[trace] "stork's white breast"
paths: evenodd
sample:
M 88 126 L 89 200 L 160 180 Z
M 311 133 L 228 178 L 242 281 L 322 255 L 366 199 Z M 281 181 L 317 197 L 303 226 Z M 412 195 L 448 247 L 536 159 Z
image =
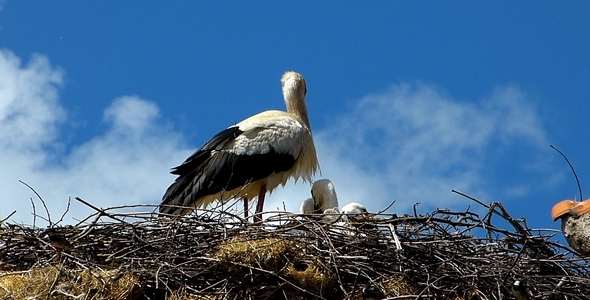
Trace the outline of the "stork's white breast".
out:
M 241 122 L 236 125 L 243 133 L 237 137 L 232 143 L 228 143 L 223 149 L 234 153 L 243 155 L 264 154 L 269 152 L 271 147 L 278 153 L 287 153 L 292 155 L 296 158 L 299 156 L 303 146 L 307 139 L 311 134 L 309 130 L 294 115 L 281 111 L 267 111 L 251 117 Z

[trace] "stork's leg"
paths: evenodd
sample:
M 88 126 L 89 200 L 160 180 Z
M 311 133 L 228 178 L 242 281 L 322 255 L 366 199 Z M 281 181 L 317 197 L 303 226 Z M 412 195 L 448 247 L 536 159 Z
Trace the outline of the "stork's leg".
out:
M 247 222 L 248 215 L 249 213 L 248 208 L 249 210 L 248 201 L 248 196 L 244 196 L 243 198 L 244 208 L 244 218 Z
M 266 184 L 263 184 L 261 187 L 260 192 L 258 197 L 256 210 L 254 218 L 254 223 L 261 222 L 262 218 L 261 215 L 264 204 L 265 197 L 266 191 Z

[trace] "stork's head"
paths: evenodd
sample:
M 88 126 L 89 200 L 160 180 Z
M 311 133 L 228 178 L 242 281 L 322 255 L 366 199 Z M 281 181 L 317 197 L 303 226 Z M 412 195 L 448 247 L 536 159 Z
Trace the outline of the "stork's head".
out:
M 281 80 L 283 93 L 285 97 L 285 101 L 288 101 L 288 97 L 293 96 L 300 100 L 304 101 L 307 90 L 306 84 L 305 80 L 302 75 L 296 72 L 288 71 L 283 75 Z
M 326 179 L 322 179 L 315 181 L 312 187 L 311 192 L 315 204 L 314 206 L 319 209 L 320 212 L 324 212 L 324 210 L 332 208 L 336 208 L 337 209 L 339 205 L 337 195 L 333 184 L 330 180 Z

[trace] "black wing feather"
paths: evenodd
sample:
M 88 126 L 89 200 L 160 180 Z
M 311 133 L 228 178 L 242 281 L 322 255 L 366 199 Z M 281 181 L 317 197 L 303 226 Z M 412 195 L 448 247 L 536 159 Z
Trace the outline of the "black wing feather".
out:
M 211 152 L 215 150 L 219 151 L 229 142 L 233 140 L 238 136 L 244 132 L 237 126 L 231 126 L 217 134 L 207 142 L 198 150 L 190 156 L 180 165 L 171 169 L 171 174 L 178 175 L 187 175 L 196 169 L 201 165 L 211 156 Z
M 162 205 L 188 206 L 193 202 L 202 197 L 234 189 L 254 181 L 265 178 L 274 173 L 279 173 L 291 169 L 295 163 L 296 157 L 287 153 L 278 153 L 271 144 L 269 152 L 262 154 L 245 155 L 232 153 L 227 151 L 221 151 L 225 145 L 244 132 L 235 125 L 219 133 L 206 143 L 197 151 L 188 158 L 181 165 L 174 168 L 171 173 L 179 176 L 168 189 L 163 197 Z M 160 213 L 173 213 L 180 214 L 183 210 L 170 207 L 160 206 Z M 194 190 L 194 192 L 184 192 L 188 190 Z M 196 183 L 197 189 L 192 188 Z M 217 151 L 213 155 L 211 151 Z

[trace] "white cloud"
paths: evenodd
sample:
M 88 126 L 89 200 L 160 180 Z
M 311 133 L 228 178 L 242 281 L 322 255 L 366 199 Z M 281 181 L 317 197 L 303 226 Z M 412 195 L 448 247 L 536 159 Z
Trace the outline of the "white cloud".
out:
M 79 196 L 103 207 L 126 204 L 150 203 L 154 204 L 158 202 L 165 189 L 173 177 L 168 174 L 169 168 L 188 155 L 190 151 L 181 147 L 180 135 L 157 126 L 158 108 L 152 103 L 134 96 L 118 98 L 105 110 L 105 120 L 111 127 L 103 136 L 96 137 L 84 144 L 75 148 L 61 167 L 53 167 L 45 172 L 44 176 L 66 179 L 61 184 L 64 194 Z
M 127 96 L 116 99 L 104 112 L 104 121 L 112 124 L 113 131 L 125 134 L 141 134 L 148 130 L 154 121 L 159 115 L 159 111 L 156 105 L 142 100 L 137 96 Z
M 34 55 L 26 66 L 21 66 L 21 60 L 10 51 L 0 49 L 0 100 L 0 123 L 2 127 L 0 134 L 0 145 L 4 150 L 37 152 L 40 148 L 55 138 L 58 126 L 65 116 L 65 112 L 59 103 L 57 89 L 62 84 L 63 72 L 50 66 L 49 60 L 40 55 Z
M 33 55 L 29 63 L 23 66 L 19 58 L 9 51 L 2 48 L 0 52 L 0 156 L 2 160 L 2 165 L 0 169 L 0 182 L 2 182 L 2 192 L 0 196 L 0 215 L 4 216 L 27 201 L 28 197 L 19 197 L 19 192 L 27 189 L 22 185 L 15 187 L 20 179 L 42 166 L 47 157 L 45 150 L 51 147 L 57 134 L 58 126 L 65 116 L 65 110 L 59 105 L 57 91 L 62 82 L 63 72 L 58 69 L 51 67 L 49 62 L 45 57 L 38 55 Z
M 116 99 L 105 109 L 103 121 L 110 127 L 105 133 L 73 148 L 56 164 L 51 158 L 59 144 L 58 126 L 66 120 L 65 110 L 60 105 L 58 99 L 59 88 L 63 79 L 63 72 L 51 66 L 47 58 L 35 54 L 26 66 L 22 66 L 18 57 L 4 49 L 0 55 L 0 155 L 3 159 L 3 166 L 0 170 L 0 179 L 3 189 L 0 199 L 0 214 L 4 216 L 17 209 L 14 221 L 28 223 L 32 222 L 30 198 L 36 199 L 34 194 L 17 180 L 22 180 L 32 186 L 46 202 L 54 220 L 64 211 L 68 198 L 79 196 L 100 207 L 106 207 L 126 204 L 157 203 L 167 186 L 174 178 L 168 174 L 169 169 L 191 153 L 182 145 L 180 135 L 159 124 L 159 110 L 155 104 L 135 96 L 127 96 Z M 74 201 L 69 217 L 81 218 L 92 211 Z M 37 202 L 37 213 L 43 215 L 41 205 Z

